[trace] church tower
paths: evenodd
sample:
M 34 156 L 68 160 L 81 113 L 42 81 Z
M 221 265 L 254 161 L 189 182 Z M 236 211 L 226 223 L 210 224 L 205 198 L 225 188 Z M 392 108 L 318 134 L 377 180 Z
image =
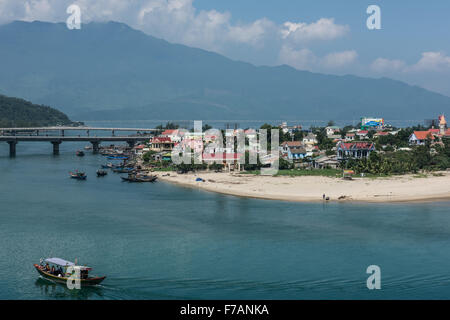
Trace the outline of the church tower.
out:
M 439 131 L 440 135 L 445 135 L 447 123 L 446 122 L 444 115 L 440 115 L 439 118 Z

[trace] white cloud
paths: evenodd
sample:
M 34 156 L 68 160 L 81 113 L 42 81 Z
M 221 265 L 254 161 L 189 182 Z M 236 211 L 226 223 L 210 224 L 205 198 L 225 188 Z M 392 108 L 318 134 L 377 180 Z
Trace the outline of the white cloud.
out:
M 414 65 L 409 68 L 408 67 L 408 71 L 414 71 L 412 72 L 423 71 L 427 72 L 431 71 L 436 72 L 446 71 L 450 71 L 450 57 L 441 52 L 424 52 L 421 59 Z
M 312 71 L 317 64 L 318 59 L 311 50 L 305 48 L 298 50 L 293 49 L 286 45 L 281 48 L 280 52 L 279 61 L 281 63 L 286 64 L 298 69 Z
M 281 48 L 279 59 L 279 63 L 287 64 L 298 69 L 313 71 L 322 71 L 328 69 L 337 69 L 351 65 L 357 60 L 358 55 L 356 51 L 352 50 L 349 51 L 333 52 L 322 57 L 317 56 L 309 49 L 303 48 L 305 49 L 296 50 L 289 46 L 286 45 Z
M 356 51 L 354 50 L 349 50 L 351 51 L 334 52 L 327 55 L 322 59 L 322 63 L 325 67 L 334 68 L 338 68 L 346 66 L 352 63 L 357 59 L 358 55 Z
M 382 58 L 378 58 L 371 64 L 370 68 L 374 71 L 378 73 L 383 73 L 397 71 L 402 71 L 406 67 L 406 63 L 404 61 L 400 60 L 393 60 Z
M 256 20 L 256 21 L 250 24 L 244 25 L 230 26 L 229 28 L 228 37 L 230 41 L 234 41 L 242 43 L 248 43 L 253 45 L 258 46 L 264 43 L 264 38 L 269 35 L 273 35 L 277 27 L 273 22 L 265 18 Z
M 450 57 L 444 53 L 440 52 L 423 52 L 421 58 L 415 64 L 409 65 L 404 61 L 400 60 L 392 60 L 383 58 L 379 58 L 372 62 L 370 69 L 378 73 L 390 74 L 397 73 L 418 73 L 441 72 L 450 72 Z
M 298 23 L 289 22 L 285 22 L 281 31 L 282 37 L 285 39 L 293 41 L 295 43 L 302 43 L 307 41 L 316 40 L 332 40 L 343 36 L 349 31 L 349 27 L 344 25 L 339 25 L 334 23 L 334 19 L 322 18 L 317 21 L 309 24 L 300 22 Z
M 259 49 L 269 44 L 280 49 L 283 42 L 288 42 L 293 44 L 313 40 L 330 40 L 335 39 L 345 34 L 350 29 L 346 26 L 336 24 L 333 19 L 323 18 L 311 23 L 297 22 L 289 22 L 279 25 L 266 18 L 261 18 L 248 23 L 231 23 L 231 13 L 212 10 L 197 10 L 194 6 L 194 0 L 46 0 L 0 0 L 0 23 L 16 20 L 37 20 L 59 22 L 67 20 L 66 8 L 73 3 L 80 6 L 82 15 L 82 22 L 112 20 L 122 22 L 152 35 L 169 41 L 216 51 L 223 53 L 227 51 L 229 47 L 235 45 L 246 46 Z

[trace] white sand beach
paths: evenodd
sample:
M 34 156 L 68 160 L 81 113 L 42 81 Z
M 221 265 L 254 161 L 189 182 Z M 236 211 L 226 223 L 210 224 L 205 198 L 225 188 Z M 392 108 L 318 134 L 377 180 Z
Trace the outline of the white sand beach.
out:
M 396 176 L 385 178 L 355 178 L 351 181 L 335 178 L 316 176 L 298 176 L 294 177 L 284 176 L 262 176 L 234 173 L 219 173 L 207 172 L 203 173 L 178 174 L 171 172 L 169 177 L 166 173 L 157 173 L 160 180 L 184 186 L 225 194 L 246 197 L 288 201 L 309 202 L 322 201 L 323 193 L 333 201 L 378 202 L 399 202 L 422 201 L 450 200 L 450 172 L 442 172 L 438 175 L 429 174 L 426 178 L 413 175 Z M 205 182 L 195 181 L 199 176 Z

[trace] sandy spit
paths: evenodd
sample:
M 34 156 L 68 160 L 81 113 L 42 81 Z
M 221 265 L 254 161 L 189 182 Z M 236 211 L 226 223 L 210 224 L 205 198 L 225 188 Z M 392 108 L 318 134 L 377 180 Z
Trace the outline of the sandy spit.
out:
M 450 172 L 441 172 L 442 176 L 436 176 L 430 175 L 425 178 L 419 178 L 409 175 L 373 179 L 367 178 L 356 178 L 351 181 L 335 178 L 315 176 L 300 176 L 296 177 L 280 176 L 262 176 L 233 173 L 219 173 L 207 172 L 184 174 L 171 173 L 156 173 L 160 180 L 183 186 L 230 195 L 253 198 L 288 201 L 305 202 L 323 201 L 323 193 L 333 201 L 376 202 L 404 202 L 450 200 Z M 200 177 L 204 182 L 195 180 Z

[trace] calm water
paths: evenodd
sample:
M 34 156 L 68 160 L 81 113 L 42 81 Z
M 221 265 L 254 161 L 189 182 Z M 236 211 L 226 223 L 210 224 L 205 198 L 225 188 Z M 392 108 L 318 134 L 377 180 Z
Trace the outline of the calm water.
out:
M 344 204 L 302 204 L 237 198 L 178 187 L 160 182 L 153 184 L 122 184 L 118 175 L 111 173 L 105 178 L 97 178 L 94 173 L 105 160 L 88 152 L 84 158 L 75 157 L 74 151 L 85 144 L 62 143 L 60 156 L 51 156 L 51 143 L 19 143 L 17 158 L 9 160 L 7 143 L 0 143 L 0 299 L 250 299 L 317 299 L 358 298 L 381 299 L 450 298 L 450 216 L 449 203 L 378 205 Z M 73 291 L 39 278 L 32 265 L 42 257 L 57 256 L 93 266 L 95 273 L 108 275 L 101 287 Z M 366 267 L 372 264 L 380 265 L 382 273 L 382 290 L 370 291 L 366 288 Z M 89 174 L 86 182 L 68 179 L 68 171 L 77 168 L 84 170 Z

